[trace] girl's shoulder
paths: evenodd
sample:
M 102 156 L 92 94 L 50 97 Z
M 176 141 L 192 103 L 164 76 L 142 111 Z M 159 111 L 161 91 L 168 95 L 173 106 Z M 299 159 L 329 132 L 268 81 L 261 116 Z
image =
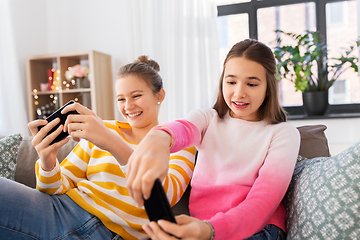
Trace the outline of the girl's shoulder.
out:
M 300 139 L 300 134 L 297 128 L 292 124 L 288 122 L 280 122 L 282 123 L 274 124 L 270 124 L 267 126 L 273 128 L 273 131 L 275 135 L 287 137 L 296 138 Z
M 129 123 L 117 121 L 118 120 L 103 120 L 103 121 L 105 125 L 105 126 L 118 132 L 119 130 L 119 128 L 126 129 L 131 129 L 131 125 Z
M 276 124 L 271 124 L 275 127 L 273 128 L 280 129 L 295 131 L 298 131 L 296 127 L 292 124 L 288 122 L 283 122 Z
M 218 116 L 216 111 L 213 109 L 199 109 L 191 111 L 189 114 L 186 115 L 185 120 L 186 120 L 192 123 L 200 129 L 206 128 L 214 117 Z
M 211 119 L 215 117 L 216 116 L 218 116 L 216 110 L 212 109 L 196 109 L 198 110 L 194 110 L 188 113 L 185 118 L 187 119 L 185 120 L 189 120 L 206 119 Z

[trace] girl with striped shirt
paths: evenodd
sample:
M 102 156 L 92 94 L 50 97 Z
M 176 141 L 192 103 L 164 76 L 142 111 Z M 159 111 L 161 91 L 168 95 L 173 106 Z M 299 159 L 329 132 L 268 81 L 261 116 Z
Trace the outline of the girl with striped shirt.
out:
M 29 128 L 34 136 L 33 143 L 40 157 L 36 164 L 37 190 L 13 182 L 0 179 L 1 192 L 0 197 L 0 235 L 6 239 L 80 239 L 84 238 L 99 239 L 149 239 L 141 226 L 149 222 L 144 208 L 138 208 L 135 201 L 131 198 L 126 187 L 126 175 L 128 170 L 127 159 L 150 129 L 158 125 L 158 116 L 159 108 L 165 96 L 158 64 L 144 56 L 140 56 L 138 61 L 124 66 L 119 71 L 116 83 L 116 97 L 119 110 L 128 123 L 116 121 L 103 121 L 90 110 L 77 103 L 67 106 L 62 112 L 77 111 L 78 115 L 69 115 L 64 126 L 60 126 L 55 132 L 46 137 L 46 133 L 57 124 L 58 119 L 48 123 L 44 120 L 37 120 L 29 123 Z M 169 201 L 173 206 L 180 199 L 191 179 L 194 166 L 195 147 L 188 147 L 170 155 L 169 170 L 163 182 Z M 68 142 L 68 137 L 57 143 L 49 145 L 52 141 L 62 131 L 68 131 L 72 138 L 80 142 L 60 165 L 56 157 L 59 148 Z M 45 125 L 38 133 L 37 129 L 39 125 Z

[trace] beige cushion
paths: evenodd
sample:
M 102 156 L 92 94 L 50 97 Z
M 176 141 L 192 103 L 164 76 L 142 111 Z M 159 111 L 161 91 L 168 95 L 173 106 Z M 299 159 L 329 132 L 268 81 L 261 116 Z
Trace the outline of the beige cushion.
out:
M 299 155 L 307 158 L 322 157 L 330 157 L 329 147 L 328 146 L 328 142 L 324 132 L 327 128 L 325 125 L 304 125 L 296 128 L 300 131 L 301 141 Z

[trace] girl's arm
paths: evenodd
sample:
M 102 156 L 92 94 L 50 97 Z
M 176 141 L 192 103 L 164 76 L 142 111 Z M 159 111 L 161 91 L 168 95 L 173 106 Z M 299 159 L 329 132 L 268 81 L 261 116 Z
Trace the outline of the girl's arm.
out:
M 166 124 L 161 127 L 157 127 L 149 132 L 143 139 L 129 159 L 129 165 L 127 175 L 127 186 L 130 196 L 132 196 L 139 206 L 143 206 L 143 198 L 147 199 L 150 195 L 151 190 L 156 178 L 159 178 L 163 181 L 167 175 L 169 164 L 169 158 L 170 152 L 176 152 L 183 148 L 198 144 L 201 141 L 200 132 L 196 126 L 190 122 L 185 120 L 179 120 Z
M 57 159 L 55 167 L 49 170 L 44 169 L 41 165 L 41 159 L 37 161 L 36 165 L 37 187 L 40 190 L 46 192 L 50 194 L 62 194 L 72 188 L 76 187 L 76 184 L 80 181 L 87 178 L 86 173 L 92 152 L 95 145 L 91 142 L 84 139 L 82 139 L 69 155 L 65 158 L 63 162 L 59 165 Z M 118 134 L 116 131 L 117 127 L 116 125 L 109 122 L 105 122 L 104 125 L 107 131 L 111 131 L 111 135 L 118 135 L 120 139 L 113 141 L 109 140 L 112 145 L 116 146 L 118 152 L 122 157 L 126 157 L 127 155 L 126 151 L 121 153 L 121 150 L 125 149 L 120 146 L 124 146 L 131 149 Z M 101 137 L 101 133 L 99 133 L 99 138 Z
M 63 194 L 72 188 L 76 187 L 77 182 L 81 181 L 82 179 L 86 179 L 86 173 L 91 154 L 91 146 L 95 146 L 85 140 L 81 140 L 77 145 L 63 161 L 60 166 L 57 160 L 55 167 L 50 171 L 46 171 L 40 167 L 40 160 L 37 161 L 35 166 L 37 187 L 38 190 L 51 194 Z

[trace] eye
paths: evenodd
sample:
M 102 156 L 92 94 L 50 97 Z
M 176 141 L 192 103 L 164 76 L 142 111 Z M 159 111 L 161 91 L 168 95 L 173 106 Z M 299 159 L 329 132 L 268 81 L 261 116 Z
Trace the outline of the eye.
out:
M 123 98 L 118 98 L 117 101 L 120 102 L 125 101 L 125 99 Z
M 253 83 L 248 83 L 248 86 L 252 87 L 256 87 L 258 85 Z
M 236 83 L 236 81 L 232 81 L 231 80 L 227 81 L 227 84 L 231 85 L 235 85 Z
M 138 94 L 136 95 L 134 95 L 133 98 L 138 98 L 142 96 L 143 95 Z

